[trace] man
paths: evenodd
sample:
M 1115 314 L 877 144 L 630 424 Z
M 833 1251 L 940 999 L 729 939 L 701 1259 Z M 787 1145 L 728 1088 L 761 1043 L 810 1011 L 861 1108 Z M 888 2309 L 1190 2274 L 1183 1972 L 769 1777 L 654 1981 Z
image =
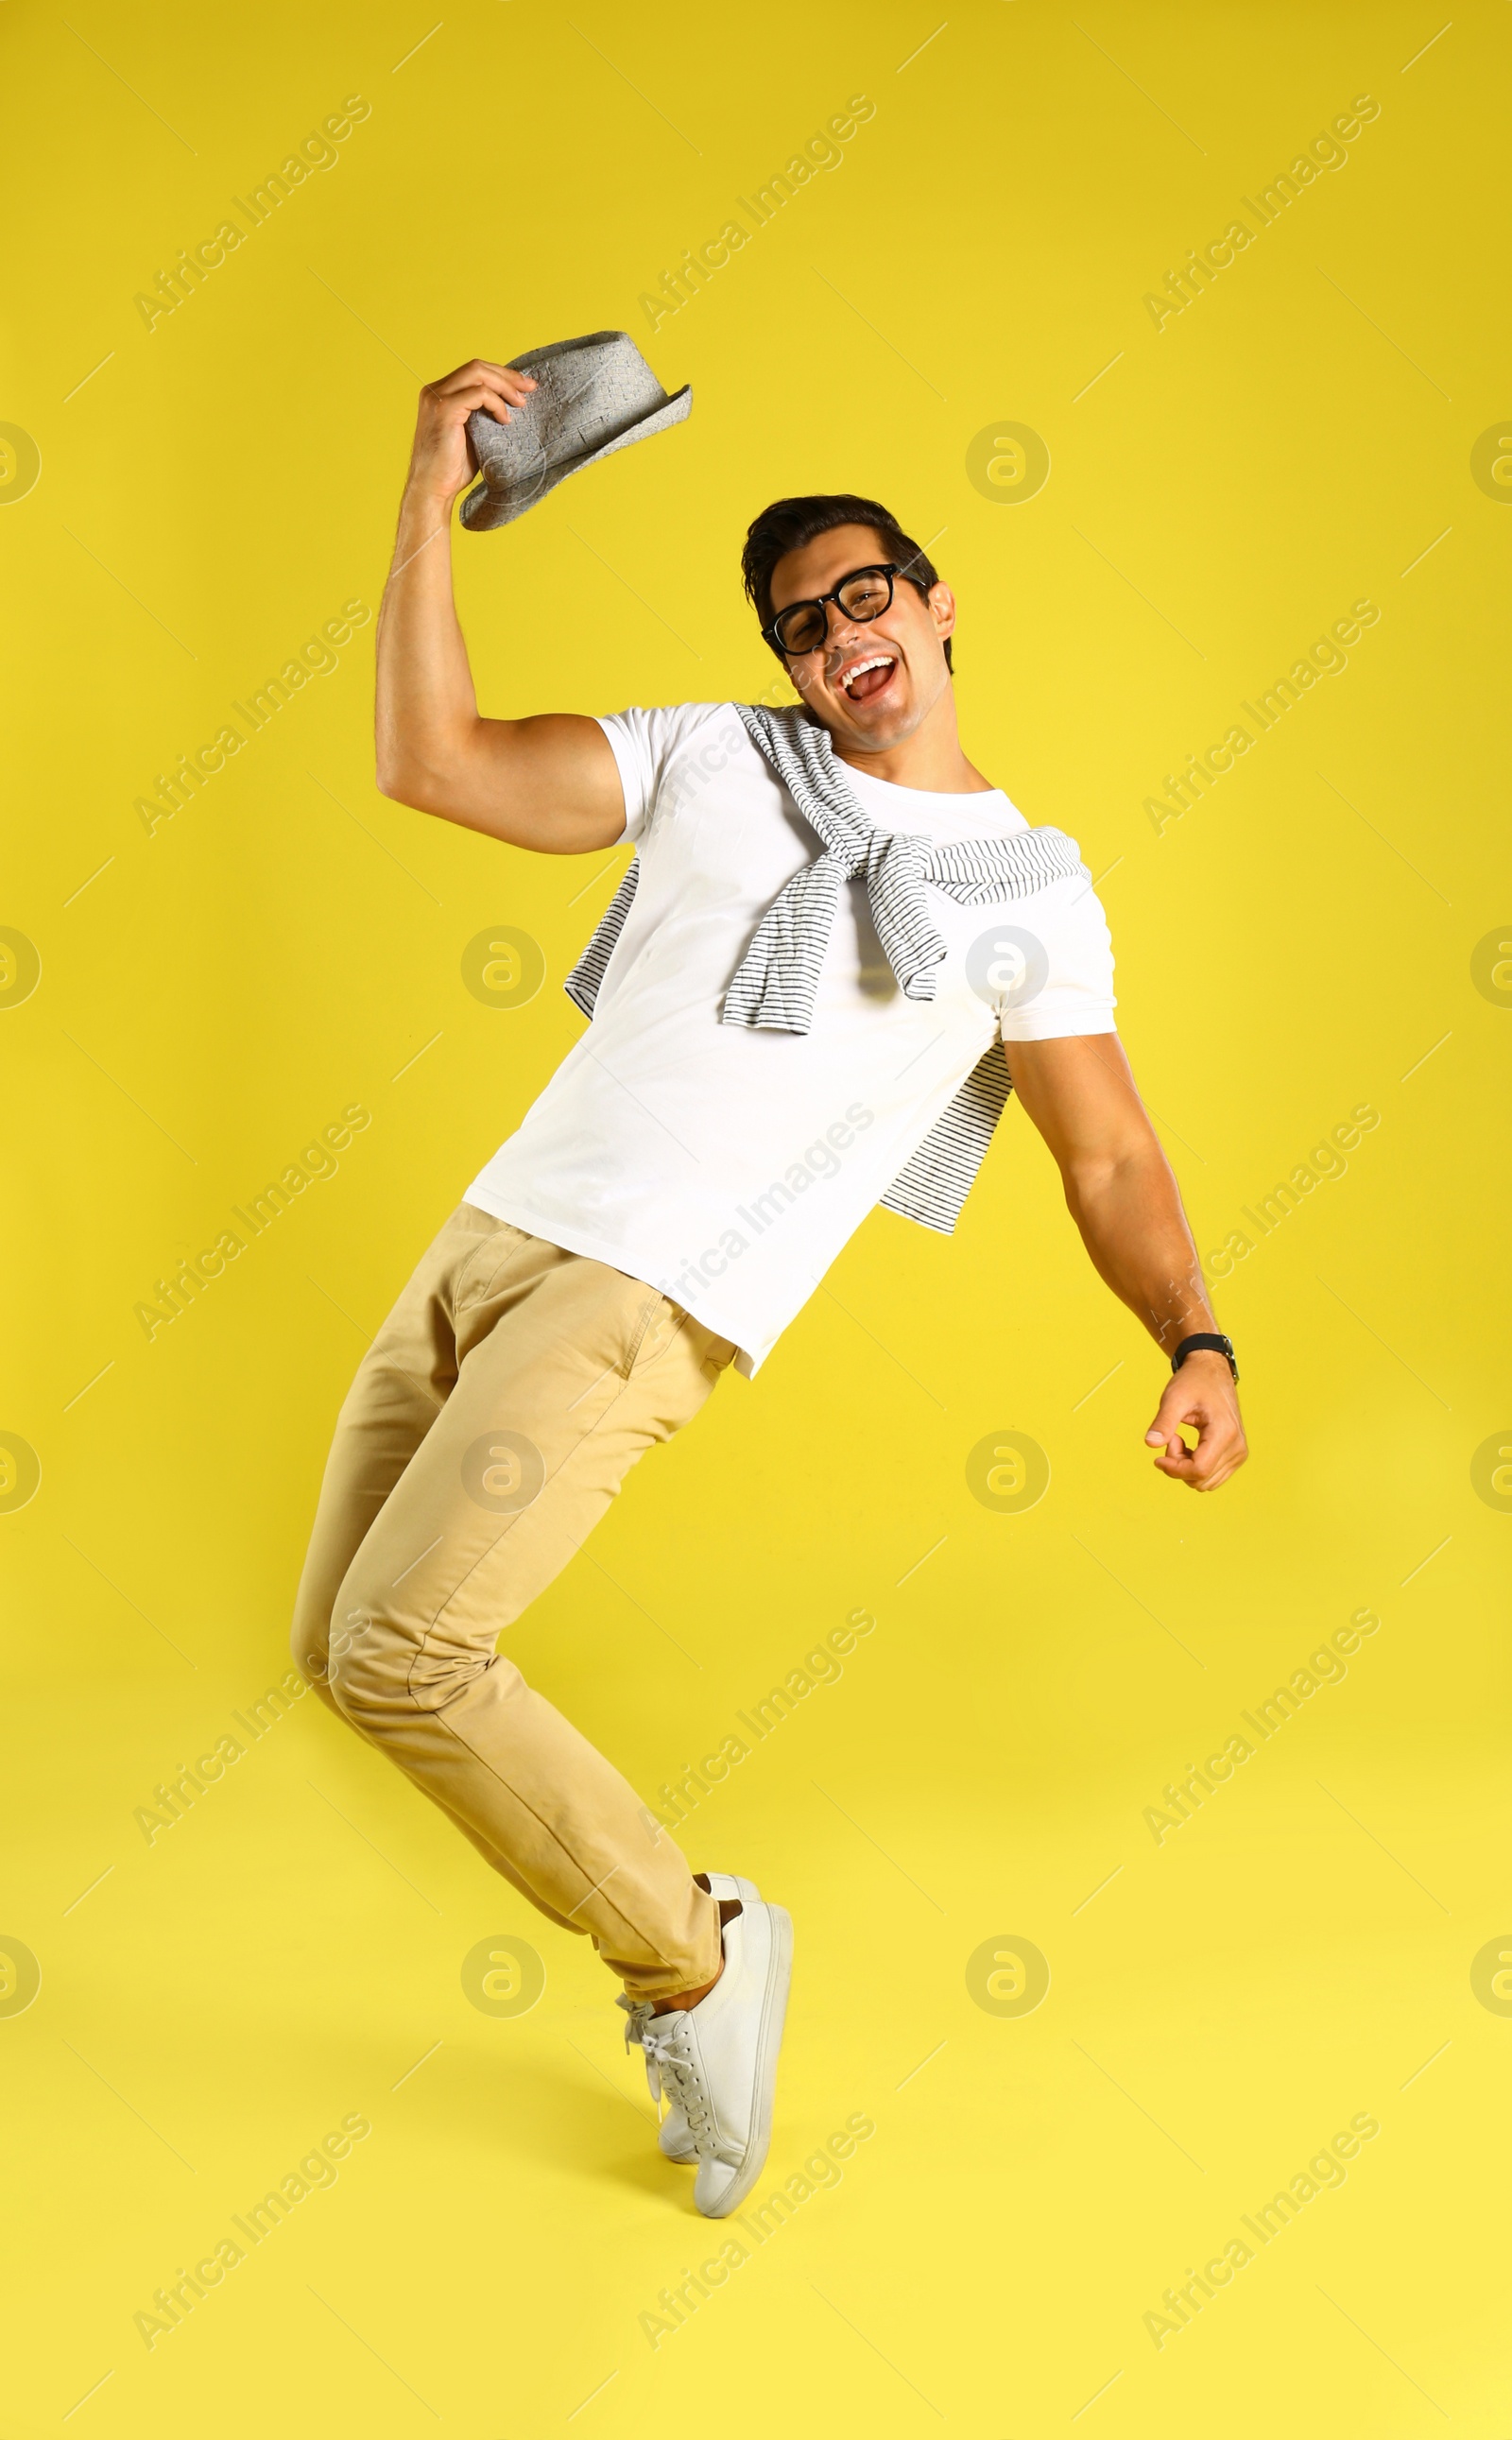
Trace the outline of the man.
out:
M 789 1918 L 736 1875 L 699 1875 L 627 1784 L 495 1650 L 497 1636 L 569 1560 L 639 1454 L 690 1421 L 731 1364 L 749 1376 L 876 1202 L 948 1229 L 1011 1084 L 1060 1165 L 1068 1202 L 1096 1268 L 1177 1364 L 1146 1438 L 1163 1474 L 1205 1492 L 1245 1460 L 1230 1346 L 1217 1337 L 1179 1195 L 1114 1032 L 1110 941 L 1073 841 L 1030 826 L 961 749 L 950 670 L 954 597 L 881 505 L 846 496 L 777 502 L 749 529 L 746 589 L 805 709 L 782 715 L 726 705 L 498 720 L 479 716 L 451 591 L 450 510 L 475 471 L 464 424 L 477 408 L 505 422 L 535 386 L 528 376 L 479 359 L 424 389 L 378 638 L 378 785 L 397 800 L 539 852 L 582 854 L 634 840 L 638 856 L 569 986 L 591 1025 L 442 1229 L 364 1360 L 340 1415 L 297 1608 L 295 1657 L 330 1703 L 391 1756 L 508 1879 L 557 1923 L 588 1933 L 615 1974 L 653 2085 L 672 2106 L 659 2140 L 670 2158 L 696 2162 L 695 2207 L 714 2218 L 736 2210 L 764 2163 L 792 1954 Z

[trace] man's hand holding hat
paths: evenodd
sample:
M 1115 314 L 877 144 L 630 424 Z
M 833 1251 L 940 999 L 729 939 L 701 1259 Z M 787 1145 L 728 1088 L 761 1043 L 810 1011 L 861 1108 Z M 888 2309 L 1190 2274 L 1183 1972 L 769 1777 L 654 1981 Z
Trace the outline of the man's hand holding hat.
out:
M 478 464 L 468 436 L 468 420 L 475 414 L 488 415 L 505 425 L 510 420 L 512 407 L 523 406 L 536 385 L 528 373 L 486 360 L 475 359 L 422 389 L 407 489 L 447 507 L 476 476 Z

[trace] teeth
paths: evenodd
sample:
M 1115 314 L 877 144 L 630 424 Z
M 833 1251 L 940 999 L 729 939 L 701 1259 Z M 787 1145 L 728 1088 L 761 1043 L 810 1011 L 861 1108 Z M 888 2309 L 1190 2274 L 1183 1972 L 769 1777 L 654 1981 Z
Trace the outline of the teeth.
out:
M 846 691 L 850 691 L 855 679 L 862 673 L 877 668 L 891 668 L 893 664 L 891 656 L 878 655 L 855 664 L 845 671 L 839 682 Z

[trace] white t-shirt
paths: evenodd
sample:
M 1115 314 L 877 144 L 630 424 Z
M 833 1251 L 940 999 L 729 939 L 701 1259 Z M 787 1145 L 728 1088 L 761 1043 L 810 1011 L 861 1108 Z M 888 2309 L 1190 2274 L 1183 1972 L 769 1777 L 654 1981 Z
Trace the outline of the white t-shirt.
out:
M 737 1369 L 750 1376 L 994 1042 L 1113 1032 L 1112 946 L 1085 868 L 1000 906 L 965 907 L 927 885 L 928 914 L 947 947 L 931 1002 L 906 999 L 881 954 L 861 882 L 842 887 L 808 1035 L 721 1024 L 722 997 L 765 912 L 790 877 L 822 852 L 819 843 L 727 703 L 629 710 L 601 720 L 621 773 L 628 839 L 638 844 L 640 872 L 628 916 L 602 979 L 591 1024 L 464 1198 L 500 1219 L 649 1283 L 738 1347 Z M 1000 791 L 938 795 L 887 783 L 846 766 L 845 781 L 879 828 L 921 834 L 937 844 L 1024 832 L 1030 826 Z

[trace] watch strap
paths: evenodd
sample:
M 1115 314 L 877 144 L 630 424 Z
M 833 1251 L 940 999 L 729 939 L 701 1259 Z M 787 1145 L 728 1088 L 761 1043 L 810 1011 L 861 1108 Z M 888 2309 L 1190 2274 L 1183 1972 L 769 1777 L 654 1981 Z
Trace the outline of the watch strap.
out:
M 1176 1350 L 1172 1359 L 1172 1372 L 1179 1371 L 1189 1353 L 1202 1350 L 1222 1354 L 1228 1363 L 1235 1385 L 1239 1379 L 1233 1343 L 1225 1335 L 1202 1333 L 1190 1335 L 1182 1339 Z

